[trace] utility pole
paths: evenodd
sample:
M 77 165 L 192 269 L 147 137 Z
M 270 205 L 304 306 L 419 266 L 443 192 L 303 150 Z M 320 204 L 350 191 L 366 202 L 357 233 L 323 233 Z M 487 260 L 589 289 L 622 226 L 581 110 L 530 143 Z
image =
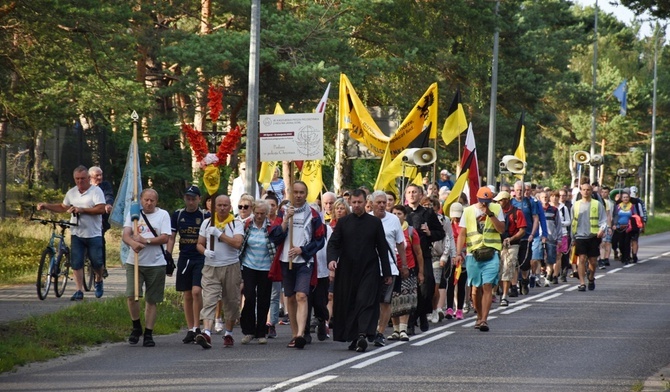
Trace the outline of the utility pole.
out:
M 596 131 L 597 125 L 596 121 L 598 96 L 597 95 L 597 68 L 598 46 L 598 1 L 596 0 L 595 5 L 594 32 L 594 45 L 593 52 L 594 50 L 593 65 L 593 92 L 592 121 L 591 132 L 590 155 L 592 158 L 595 153 L 596 143 Z M 589 164 L 590 172 L 589 172 L 591 184 L 595 181 L 595 166 Z
M 654 216 L 655 202 L 655 172 L 656 150 L 655 143 L 656 145 L 656 121 L 657 99 L 657 76 L 658 54 L 659 49 L 658 44 L 660 36 L 660 30 L 658 21 L 656 21 L 656 27 L 654 37 L 654 66 L 653 89 L 652 120 L 652 126 L 650 148 L 651 157 L 649 179 L 650 186 L 649 197 L 649 215 L 653 217 Z
M 497 95 L 498 73 L 499 30 L 498 19 L 500 0 L 497 0 L 495 9 L 496 21 L 496 25 L 494 35 L 491 87 L 490 104 L 489 139 L 487 159 L 487 183 L 494 185 L 496 176 L 495 169 L 497 163 L 495 159 L 496 133 L 496 117 Z
M 245 174 L 246 186 L 245 191 L 252 195 L 256 195 L 256 190 L 258 174 L 259 146 L 258 100 L 259 90 L 258 80 L 259 76 L 260 42 L 260 0 L 252 0 L 251 11 L 250 42 L 250 46 L 249 67 L 247 111 L 247 150 L 246 165 L 247 169 Z

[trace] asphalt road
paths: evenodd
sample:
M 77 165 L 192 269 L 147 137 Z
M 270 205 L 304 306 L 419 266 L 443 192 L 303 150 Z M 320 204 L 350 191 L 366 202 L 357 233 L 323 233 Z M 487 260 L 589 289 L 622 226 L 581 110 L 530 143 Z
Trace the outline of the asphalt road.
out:
M 241 333 L 237 328 L 234 348 L 224 349 L 219 335 L 213 339 L 215 346 L 210 350 L 180 343 L 183 333 L 156 337 L 157 346 L 153 348 L 131 346 L 125 343 L 108 344 L 90 349 L 83 353 L 23 367 L 14 372 L 0 375 L 0 391 L 48 390 L 52 391 L 91 390 L 120 391 L 132 390 L 159 391 L 175 390 L 282 391 L 318 390 L 323 391 L 439 391 L 535 391 L 539 389 L 555 391 L 629 391 L 644 384 L 644 390 L 666 390 L 665 374 L 670 375 L 670 330 L 669 278 L 670 274 L 670 233 L 641 238 L 640 263 L 624 268 L 616 261 L 606 270 L 598 272 L 596 291 L 578 292 L 576 278 L 558 286 L 531 289 L 530 295 L 517 298 L 508 308 L 494 308 L 490 322 L 491 332 L 485 333 L 472 329 L 473 319 L 432 324 L 429 331 L 416 336 L 409 342 L 398 342 L 360 354 L 348 351 L 345 343 L 315 341 L 304 350 L 287 349 L 289 326 L 278 327 L 279 337 L 262 346 L 253 342 L 246 346 L 239 344 Z M 0 290 L 0 314 L 6 314 L 4 290 Z M 46 301 L 70 304 L 67 299 L 50 298 Z

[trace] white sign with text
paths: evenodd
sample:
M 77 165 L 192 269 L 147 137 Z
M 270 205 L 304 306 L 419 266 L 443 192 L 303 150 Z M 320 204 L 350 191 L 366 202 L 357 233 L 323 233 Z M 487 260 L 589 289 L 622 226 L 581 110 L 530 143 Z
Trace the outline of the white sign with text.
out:
M 260 127 L 259 131 L 260 145 L 260 161 L 284 161 L 317 160 L 323 159 L 323 113 L 296 113 L 298 114 L 260 115 Z

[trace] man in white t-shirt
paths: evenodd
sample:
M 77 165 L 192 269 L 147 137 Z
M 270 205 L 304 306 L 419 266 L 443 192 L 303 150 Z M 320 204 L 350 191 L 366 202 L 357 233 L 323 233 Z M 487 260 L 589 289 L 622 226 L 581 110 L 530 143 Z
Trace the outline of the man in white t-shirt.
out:
M 73 173 L 76 185 L 67 192 L 62 203 L 53 204 L 43 203 L 37 203 L 37 210 L 44 209 L 59 213 L 67 212 L 78 216 L 78 226 L 71 226 L 71 266 L 74 272 L 76 291 L 70 300 L 83 300 L 83 286 L 84 278 L 83 274 L 84 258 L 87 251 L 96 275 L 95 280 L 95 294 L 98 299 L 104 294 L 102 273 L 104 263 L 103 254 L 102 223 L 102 215 L 105 211 L 105 197 L 103 192 L 98 186 L 90 184 L 90 176 L 87 168 L 83 166 L 78 166 Z
M 166 262 L 162 248 L 168 241 L 171 234 L 171 220 L 168 212 L 157 207 L 158 193 L 152 189 L 144 189 L 140 195 L 142 211 L 137 222 L 137 231 L 134 233 L 134 225 L 129 214 L 125 219 L 123 233 L 123 240 L 132 250 L 125 261 L 126 275 L 126 288 L 127 304 L 133 325 L 133 329 L 128 340 L 130 344 L 137 344 L 142 333 L 142 329 L 140 321 L 140 302 L 134 300 L 135 296 L 135 263 L 138 263 L 140 290 L 138 294 L 142 297 L 142 285 L 145 285 L 145 319 L 146 327 L 144 331 L 143 346 L 148 347 L 156 346 L 152 334 L 157 315 L 157 304 L 163 301 L 165 288 Z
M 196 335 L 196 343 L 207 349 L 212 347 L 211 340 L 211 331 L 215 316 L 215 311 L 218 300 L 222 300 L 225 322 L 224 347 L 232 347 L 234 343 L 232 332 L 236 321 L 240 314 L 240 286 L 242 282 L 239 253 L 244 237 L 244 224 L 231 214 L 231 199 L 226 195 L 220 195 L 215 200 L 215 212 L 211 218 L 204 220 L 200 228 L 197 249 L 200 253 L 205 255 L 205 264 L 202 270 L 201 285 L 202 289 L 203 305 L 200 315 L 203 321 L 203 331 Z
M 371 194 L 373 202 L 373 210 L 372 214 L 381 220 L 384 230 L 385 236 L 388 246 L 390 268 L 391 268 L 392 281 L 390 285 L 382 285 L 382 294 L 380 297 L 380 315 L 377 334 L 374 340 L 374 345 L 380 347 L 385 346 L 385 337 L 384 333 L 389 321 L 391 314 L 391 304 L 392 294 L 394 291 L 399 292 L 400 288 L 398 280 L 399 271 L 395 261 L 399 255 L 402 267 L 402 277 L 406 279 L 410 274 L 406 258 L 404 233 L 398 217 L 393 214 L 386 211 L 387 203 L 388 202 L 386 193 L 382 191 L 376 191 Z

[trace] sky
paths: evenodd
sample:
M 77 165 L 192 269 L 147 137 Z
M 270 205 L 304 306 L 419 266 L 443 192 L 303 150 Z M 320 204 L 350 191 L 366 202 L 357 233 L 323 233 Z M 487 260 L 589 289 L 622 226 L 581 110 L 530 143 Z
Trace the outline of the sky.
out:
M 630 26 L 635 17 L 633 12 L 621 4 L 620 1 L 614 0 L 597 0 L 599 9 L 603 12 L 614 15 L 618 19 Z M 642 24 L 640 32 L 641 37 L 647 36 L 647 37 L 652 35 L 655 22 L 653 21 L 647 21 Z M 572 0 L 577 4 L 584 6 L 594 6 L 596 0 Z M 640 19 L 648 19 L 643 14 Z M 670 29 L 666 38 L 666 39 L 670 38 Z

